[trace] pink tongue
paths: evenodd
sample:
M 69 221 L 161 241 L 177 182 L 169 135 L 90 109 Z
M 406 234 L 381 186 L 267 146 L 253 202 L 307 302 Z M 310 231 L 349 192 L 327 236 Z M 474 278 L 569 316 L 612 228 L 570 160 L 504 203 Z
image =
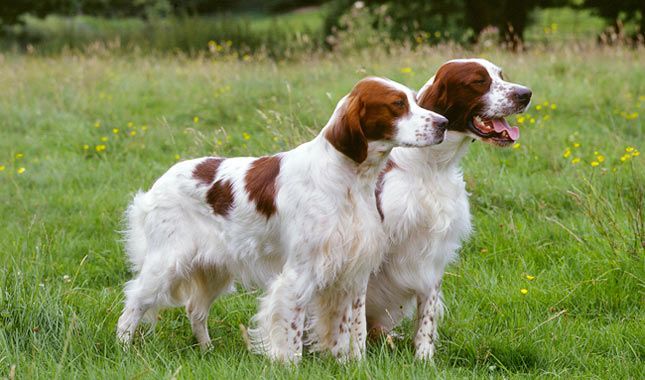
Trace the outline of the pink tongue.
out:
M 493 127 L 496 132 L 501 133 L 502 131 L 506 131 L 511 139 L 515 142 L 519 137 L 520 133 L 518 127 L 511 127 L 503 117 L 498 119 L 492 119 Z

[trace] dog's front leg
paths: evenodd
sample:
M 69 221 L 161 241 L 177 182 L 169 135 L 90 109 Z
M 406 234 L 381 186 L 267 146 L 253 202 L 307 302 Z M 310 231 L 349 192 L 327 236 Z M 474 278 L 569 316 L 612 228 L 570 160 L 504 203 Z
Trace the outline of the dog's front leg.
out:
M 365 352 L 366 346 L 367 329 L 365 304 L 366 296 L 366 285 L 354 299 L 352 303 L 351 339 L 351 345 L 350 358 L 357 360 L 361 360 Z
M 299 276 L 296 270 L 286 268 L 271 284 L 267 295 L 262 299 L 259 310 L 254 319 L 258 325 L 256 329 L 249 330 L 252 350 L 266 354 L 273 360 L 285 362 L 298 363 L 302 357 L 305 311 L 305 307 L 311 300 L 312 284 L 304 280 L 304 276 Z
M 417 329 L 414 341 L 416 354 L 415 355 L 417 359 L 426 360 L 431 360 L 435 352 L 435 342 L 437 338 L 437 329 L 438 321 L 441 315 L 442 306 L 440 296 L 440 284 L 438 284 L 425 293 L 417 293 Z

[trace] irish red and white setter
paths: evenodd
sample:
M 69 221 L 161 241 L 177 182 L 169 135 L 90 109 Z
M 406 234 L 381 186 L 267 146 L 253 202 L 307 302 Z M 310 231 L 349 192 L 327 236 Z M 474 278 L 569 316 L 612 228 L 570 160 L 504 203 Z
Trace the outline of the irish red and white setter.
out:
M 443 310 L 440 288 L 445 267 L 456 258 L 461 245 L 471 232 L 471 219 L 467 193 L 460 165 L 460 161 L 472 141 L 479 140 L 499 146 L 508 146 L 519 138 L 519 129 L 508 124 L 504 117 L 524 111 L 528 106 L 532 95 L 529 88 L 504 80 L 501 69 L 484 59 L 451 60 L 441 66 L 434 77 L 425 84 L 418 94 L 418 105 L 444 115 L 449 119 L 448 130 L 445 141 L 440 145 L 424 148 L 394 148 L 377 184 L 378 205 L 390 243 L 380 270 L 370 278 L 367 296 L 367 320 L 371 333 L 387 332 L 398 325 L 403 318 L 414 310 L 415 299 L 417 314 L 414 341 L 417 358 L 430 359 L 434 355 L 438 320 Z
M 120 341 L 129 342 L 143 317 L 154 322 L 157 310 L 164 307 L 185 306 L 194 333 L 202 348 L 210 345 L 206 323 L 211 303 L 235 281 L 268 289 L 254 318 L 255 328 L 249 331 L 252 348 L 276 360 L 298 362 L 302 352 L 305 313 L 312 318 L 311 335 L 319 348 L 329 351 L 341 360 L 363 357 L 366 334 L 364 298 L 369 275 L 381 264 L 387 238 L 376 207 L 375 185 L 392 148 L 396 146 L 421 147 L 439 143 L 444 139 L 447 119 L 417 105 L 414 93 L 403 85 L 382 78 L 367 78 L 357 83 L 349 95 L 340 100 L 330 120 L 316 138 L 289 151 L 259 158 L 229 158 L 207 157 L 177 163 L 157 180 L 149 191 L 137 193 L 127 211 L 126 250 L 136 276 L 125 285 L 125 307 L 116 327 Z M 390 193 L 385 191 L 387 207 Z

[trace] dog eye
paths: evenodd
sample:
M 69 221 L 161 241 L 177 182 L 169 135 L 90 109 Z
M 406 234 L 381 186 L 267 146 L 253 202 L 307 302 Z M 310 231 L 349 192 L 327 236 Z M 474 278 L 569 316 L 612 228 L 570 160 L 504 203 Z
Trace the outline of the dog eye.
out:
M 472 82 L 475 84 L 485 84 L 486 80 L 484 79 L 478 79 Z
M 393 104 L 398 107 L 403 108 L 405 106 L 405 102 L 402 100 L 398 100 L 393 103 Z

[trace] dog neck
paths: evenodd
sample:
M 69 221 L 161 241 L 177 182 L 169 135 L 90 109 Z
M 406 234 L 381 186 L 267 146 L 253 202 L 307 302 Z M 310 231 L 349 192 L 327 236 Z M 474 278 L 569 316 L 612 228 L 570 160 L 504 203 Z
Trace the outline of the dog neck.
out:
M 449 131 L 446 136 L 445 140 L 440 144 L 422 148 L 395 148 L 392 154 L 392 156 L 396 163 L 403 167 L 409 167 L 414 168 L 414 172 L 419 173 L 424 173 L 428 171 L 439 172 L 458 170 L 461 159 L 466 153 L 473 139 L 462 133 Z

